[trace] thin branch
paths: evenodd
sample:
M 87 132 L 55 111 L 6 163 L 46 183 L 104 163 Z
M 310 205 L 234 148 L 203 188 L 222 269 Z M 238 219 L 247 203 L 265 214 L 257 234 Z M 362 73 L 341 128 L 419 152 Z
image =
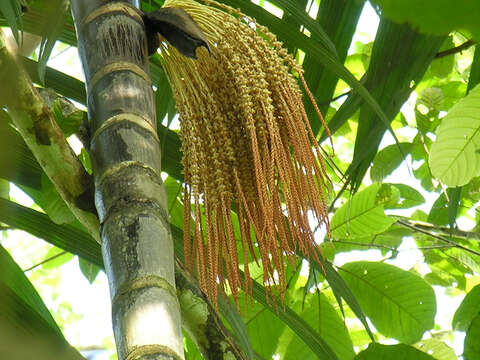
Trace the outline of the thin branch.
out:
M 474 41 L 470 39 L 458 46 L 442 51 L 438 52 L 435 56 L 436 59 L 444 57 L 458 53 L 463 51 L 474 45 L 475 45 L 475 41 Z
M 480 253 L 476 251 L 461 245 L 452 240 L 448 238 L 431 232 L 423 228 L 404 220 L 400 219 L 396 221 L 399 224 L 416 232 L 418 232 L 427 235 L 431 237 L 449 244 L 453 246 L 466 251 L 475 255 L 480 256 Z
M 57 258 L 66 254 L 67 254 L 67 251 L 63 251 L 46 259 L 28 268 L 23 270 L 24 273 L 32 270 L 39 266 L 44 264 Z
M 332 243 L 338 243 L 348 245 L 359 246 L 368 247 L 372 247 L 382 249 L 386 249 L 392 251 L 397 251 L 399 250 L 386 245 L 371 243 L 361 243 L 352 241 L 336 240 L 331 240 Z
M 480 241 L 480 233 L 471 231 L 465 231 L 458 229 L 451 229 L 445 226 L 437 226 L 430 223 L 423 222 L 419 221 L 405 220 L 400 220 L 398 221 L 406 222 L 416 228 L 421 229 L 428 231 L 432 231 L 447 236 L 451 236 L 468 240 L 473 240 Z

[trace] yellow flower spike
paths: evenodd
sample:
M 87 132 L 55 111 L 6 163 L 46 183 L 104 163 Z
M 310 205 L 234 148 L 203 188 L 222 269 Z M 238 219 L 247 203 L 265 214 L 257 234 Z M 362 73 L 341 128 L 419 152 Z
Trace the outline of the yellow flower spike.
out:
M 186 58 L 174 48 L 164 43 L 160 46 L 162 62 L 173 92 L 181 119 L 181 133 L 185 182 L 184 204 L 185 208 L 185 263 L 190 272 L 196 267 L 199 284 L 208 296 L 217 304 L 219 283 L 221 291 L 225 291 L 227 284 L 238 305 L 238 291 L 242 286 L 248 298 L 252 289 L 249 274 L 249 261 L 261 261 L 266 285 L 278 284 L 282 295 L 286 287 L 284 255 L 290 262 L 296 249 L 308 256 L 318 257 L 307 213 L 312 212 L 319 223 L 329 227 L 327 203 L 329 181 L 319 147 L 313 134 L 303 105 L 301 91 L 296 79 L 289 71 L 298 74 L 302 85 L 306 87 L 301 68 L 267 29 L 239 12 L 223 4 L 208 0 L 201 4 L 191 0 L 166 0 L 164 7 L 178 7 L 189 13 L 203 31 L 209 43 L 212 54 L 202 47 L 197 49 L 197 60 Z M 242 248 L 244 277 L 240 276 L 237 249 L 238 243 Z M 238 221 L 238 232 L 235 232 L 234 221 Z M 307 88 L 307 94 L 314 103 L 313 97 Z M 190 218 L 193 210 L 193 225 Z

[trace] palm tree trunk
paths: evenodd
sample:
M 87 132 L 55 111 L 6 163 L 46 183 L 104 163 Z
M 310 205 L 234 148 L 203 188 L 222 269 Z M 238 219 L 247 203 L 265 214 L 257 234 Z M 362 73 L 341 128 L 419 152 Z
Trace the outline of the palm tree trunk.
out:
M 148 61 L 146 51 L 146 38 L 142 19 L 131 2 L 106 2 L 98 0 L 72 0 L 72 11 L 77 29 L 78 45 L 86 79 L 91 140 L 90 151 L 94 171 L 95 189 L 95 201 L 101 224 L 102 251 L 112 299 L 112 318 L 119 359 L 184 359 L 179 305 L 175 290 L 173 246 L 165 204 L 165 194 L 161 180 L 160 148 L 157 133 L 154 99 L 148 72 Z

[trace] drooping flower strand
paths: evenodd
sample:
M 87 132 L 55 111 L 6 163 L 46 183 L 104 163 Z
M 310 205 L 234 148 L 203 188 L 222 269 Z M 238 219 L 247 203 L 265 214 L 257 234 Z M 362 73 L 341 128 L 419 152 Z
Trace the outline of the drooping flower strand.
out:
M 181 132 L 185 186 L 184 202 L 185 210 L 185 263 L 192 272 L 195 266 L 200 285 L 210 298 L 216 301 L 219 287 L 223 292 L 227 281 L 234 298 L 238 302 L 238 289 L 243 288 L 247 295 L 252 291 L 248 264 L 252 261 L 260 262 L 263 269 L 263 280 L 266 285 L 275 283 L 283 290 L 286 286 L 284 257 L 291 258 L 298 249 L 305 255 L 317 257 L 316 246 L 307 215 L 311 214 L 328 229 L 327 197 L 330 186 L 320 150 L 310 126 L 297 81 L 290 71 L 296 73 L 305 87 L 301 68 L 268 30 L 234 9 L 213 1 L 205 0 L 205 5 L 189 0 L 167 0 L 164 6 L 182 8 L 190 14 L 205 34 L 212 48 L 212 56 L 203 47 L 197 50 L 197 61 L 187 58 L 165 43 L 161 46 L 161 56 L 164 68 L 171 85 L 181 119 Z M 240 275 L 239 266 L 243 267 L 244 277 Z

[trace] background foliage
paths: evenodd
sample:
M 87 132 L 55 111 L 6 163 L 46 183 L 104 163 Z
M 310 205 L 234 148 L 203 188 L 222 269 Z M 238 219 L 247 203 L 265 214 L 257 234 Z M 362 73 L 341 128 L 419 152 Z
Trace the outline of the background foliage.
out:
M 287 0 L 257 1 L 223 0 L 269 27 L 304 66 L 307 80 L 333 132 L 334 153 L 319 122 L 312 116 L 312 126 L 327 153 L 337 198 L 331 200 L 331 237 L 316 231 L 326 260 L 322 265 L 298 257 L 296 269 L 290 268 L 286 306 L 274 308 L 265 299 L 265 288 L 256 282 L 253 289 L 254 300 L 240 315 L 227 301 L 220 312 L 249 359 L 427 359 L 448 360 L 462 357 L 467 360 L 480 358 L 479 258 L 480 140 L 480 50 L 474 45 L 480 38 L 478 19 L 480 4 L 472 1 L 402 1 L 377 0 L 372 3 L 344 0 Z M 0 219 L 2 234 L 0 256 L 0 331 L 21 331 L 62 340 L 79 319 L 58 289 L 63 270 L 76 261 L 87 280 L 105 285 L 104 277 L 95 280 L 103 265 L 98 244 L 78 224 L 10 122 L 8 111 L 0 112 Z M 57 122 L 73 144 L 85 114 L 85 85 L 71 71 L 73 64 L 61 64 L 61 72 L 52 68 L 56 56 L 75 47 L 76 39 L 67 1 L 28 1 L 8 0 L 0 2 L 0 25 L 11 28 L 16 39 L 21 42 L 21 30 L 41 36 L 41 47 L 21 60 L 35 84 L 52 90 L 41 91 Z M 170 214 L 177 256 L 182 259 L 182 218 L 180 146 L 174 100 L 157 56 L 151 57 L 151 73 L 156 92 L 156 104 Z M 186 359 L 200 359 L 200 355 L 188 336 L 185 341 Z M 374 36 L 365 32 L 365 22 L 375 22 L 377 14 L 379 23 Z M 87 171 L 91 171 L 87 152 L 79 147 L 77 152 Z M 145 12 L 157 9 L 162 1 L 141 1 Z M 111 336 L 98 341 L 94 344 L 111 350 Z M 252 276 L 261 282 L 262 271 L 252 263 Z M 86 346 L 72 335 L 66 338 L 75 346 Z M 23 203 L 16 189 L 20 189 L 32 199 Z M 17 231 L 22 230 L 49 244 L 44 244 Z M 81 355 L 65 354 L 65 359 Z M 24 270 L 37 263 L 33 270 Z

